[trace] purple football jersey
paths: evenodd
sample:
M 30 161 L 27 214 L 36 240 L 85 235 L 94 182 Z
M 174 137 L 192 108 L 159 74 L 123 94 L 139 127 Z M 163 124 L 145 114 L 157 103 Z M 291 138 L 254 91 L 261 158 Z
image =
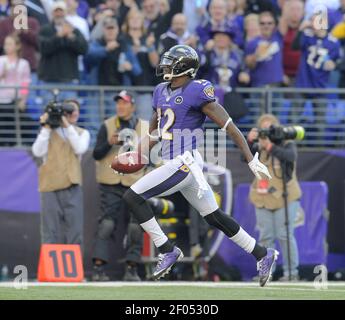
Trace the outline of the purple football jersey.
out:
M 309 88 L 325 88 L 328 86 L 330 71 L 324 70 L 324 64 L 327 60 L 331 60 L 335 62 L 340 58 L 340 45 L 338 40 L 332 36 L 329 35 L 324 38 L 319 38 L 307 31 L 303 33 L 301 38 L 302 50 L 302 54 L 298 71 L 296 78 L 296 87 Z
M 186 151 L 191 151 L 199 146 L 203 144 L 204 138 L 203 124 L 206 117 L 201 108 L 206 104 L 215 101 L 214 88 L 212 84 L 206 80 L 191 80 L 181 87 L 171 90 L 169 83 L 165 82 L 158 85 L 155 89 L 153 95 L 153 108 L 158 114 L 160 134 L 162 141 L 162 159 L 172 159 Z
M 245 55 L 250 55 L 254 54 L 259 46 L 266 43 L 270 45 L 266 55 L 262 60 L 258 61 L 254 69 L 250 70 L 251 84 L 252 87 L 258 87 L 263 86 L 269 84 L 278 83 L 282 82 L 283 78 L 283 69 L 282 56 L 283 40 L 282 35 L 277 31 L 273 33 L 270 39 L 266 39 L 260 36 L 255 38 L 247 43 L 245 50 Z

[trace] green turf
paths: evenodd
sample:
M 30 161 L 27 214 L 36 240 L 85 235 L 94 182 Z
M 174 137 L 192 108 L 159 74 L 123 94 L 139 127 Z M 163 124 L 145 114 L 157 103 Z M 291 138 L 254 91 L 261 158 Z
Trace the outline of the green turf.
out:
M 43 286 L 45 287 L 30 287 L 24 290 L 0 287 L 0 300 L 9 299 L 18 299 L 22 300 L 27 299 L 33 300 L 37 299 L 48 300 L 72 299 L 109 300 L 136 300 L 140 299 L 145 300 L 172 300 L 176 299 L 187 300 L 200 300 L 204 299 L 219 300 L 230 300 L 234 299 L 238 300 L 269 299 L 302 299 L 345 300 L 345 286 L 340 286 L 330 287 L 326 290 L 317 290 L 311 286 L 276 286 L 262 288 L 256 287 L 211 287 L 185 286 L 166 286 L 148 287 L 144 286 L 104 287 L 79 286 L 63 287 Z

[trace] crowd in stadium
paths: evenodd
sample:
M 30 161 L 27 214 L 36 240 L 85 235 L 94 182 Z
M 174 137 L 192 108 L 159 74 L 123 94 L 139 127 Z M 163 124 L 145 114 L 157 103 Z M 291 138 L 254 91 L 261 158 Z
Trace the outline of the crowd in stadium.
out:
M 152 86 L 159 81 L 155 76 L 155 68 L 162 53 L 174 44 L 187 44 L 195 48 L 201 57 L 201 67 L 198 75 L 226 88 L 240 86 L 259 87 L 268 85 L 322 88 L 329 86 L 329 74 L 336 68 L 340 74 L 338 86 L 342 87 L 345 80 L 344 61 L 341 57 L 342 40 L 345 36 L 345 24 L 343 20 L 345 1 L 324 1 L 327 11 L 315 15 L 315 4 L 321 1 L 283 0 L 200 0 L 196 1 L 170 0 L 110 0 L 20 1 L 0 0 L 0 85 L 55 84 L 73 84 Z M 16 30 L 13 22 L 18 11 L 15 6 L 22 3 L 26 5 L 29 15 L 28 30 Z M 1 103 L 7 103 L 13 99 L 14 90 L 2 93 Z M 24 108 L 27 91 L 23 90 L 21 106 Z

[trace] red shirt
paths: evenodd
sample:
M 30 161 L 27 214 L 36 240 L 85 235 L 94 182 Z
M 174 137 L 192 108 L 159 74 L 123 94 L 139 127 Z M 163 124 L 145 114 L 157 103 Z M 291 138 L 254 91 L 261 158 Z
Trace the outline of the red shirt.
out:
M 293 41 L 299 29 L 295 29 L 289 28 L 288 31 L 284 37 L 283 42 L 283 64 L 284 74 L 288 75 L 289 76 L 295 77 L 298 69 L 301 54 L 301 50 L 292 50 L 291 46 L 292 46 Z

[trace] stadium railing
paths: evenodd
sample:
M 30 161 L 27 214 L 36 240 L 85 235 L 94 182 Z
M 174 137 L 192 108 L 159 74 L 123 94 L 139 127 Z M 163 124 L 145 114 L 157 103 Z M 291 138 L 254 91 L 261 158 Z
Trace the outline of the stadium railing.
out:
M 306 138 L 299 142 L 299 146 L 304 149 L 341 148 L 345 147 L 345 93 L 343 89 L 333 88 L 321 89 L 276 88 L 267 87 L 263 88 L 237 88 L 236 92 L 241 94 L 249 111 L 245 116 L 235 122 L 243 133 L 247 134 L 251 128 L 255 126 L 258 117 L 263 113 L 273 113 L 278 117 L 283 125 L 302 125 L 306 132 Z M 122 89 L 129 89 L 136 92 L 139 98 L 145 96 L 146 99 L 140 99 L 137 109 L 147 116 L 151 109 L 149 97 L 152 93 L 154 87 L 110 87 L 79 85 L 75 86 L 57 86 L 30 86 L 28 95 L 26 112 L 22 113 L 13 105 L 14 112 L 4 113 L 1 109 L 5 107 L 0 104 L 0 146 L 30 146 L 35 139 L 39 126 L 39 117 L 44 111 L 46 104 L 54 98 L 54 90 L 58 89 L 59 93 L 56 99 L 75 98 L 81 103 L 80 125 L 90 130 L 92 141 L 90 148 L 94 145 L 98 129 L 105 118 L 115 113 L 115 106 L 113 96 Z M 24 89 L 18 86 L 0 86 L 0 98 L 4 89 L 14 89 L 17 93 Z M 210 122 L 206 122 L 205 128 L 216 129 L 215 125 Z M 226 143 L 228 148 L 235 147 L 229 138 Z

